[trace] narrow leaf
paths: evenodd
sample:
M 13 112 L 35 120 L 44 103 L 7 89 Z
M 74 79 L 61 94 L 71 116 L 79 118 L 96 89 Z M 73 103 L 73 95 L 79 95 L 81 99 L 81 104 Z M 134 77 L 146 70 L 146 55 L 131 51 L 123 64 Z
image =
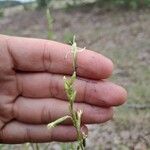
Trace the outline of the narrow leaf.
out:
M 49 7 L 48 9 L 47 7 L 46 14 L 48 25 L 48 39 L 52 39 L 52 35 L 53 35 L 52 31 L 53 25 L 53 19 L 50 13 Z
M 71 118 L 71 117 L 67 115 L 67 116 L 62 117 L 48 124 L 47 126 L 49 129 L 52 128 L 56 127 L 58 125 L 66 120 L 66 119 Z

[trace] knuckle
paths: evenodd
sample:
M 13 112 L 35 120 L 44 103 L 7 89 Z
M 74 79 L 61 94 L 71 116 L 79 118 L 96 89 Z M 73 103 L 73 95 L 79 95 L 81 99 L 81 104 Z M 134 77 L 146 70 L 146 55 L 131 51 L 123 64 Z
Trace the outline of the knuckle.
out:
M 10 42 L 10 37 L 4 36 L 0 36 L 0 53 L 3 55 L 0 55 L 0 70 L 3 69 L 2 73 L 3 72 L 5 72 L 9 70 L 13 70 L 11 69 L 14 68 L 14 59 L 12 53 Z
M 6 143 L 8 141 L 6 140 L 10 138 L 7 136 L 7 132 L 5 128 L 4 128 L 0 130 L 0 143 Z
M 3 130 L 1 130 L 0 133 L 0 143 L 3 143 L 4 141 L 4 139 L 2 138 L 4 138 L 3 134 Z
M 11 120 L 12 118 L 13 120 L 13 107 L 12 106 L 14 105 L 10 104 L 5 104 L 1 103 L 0 106 L 0 111 L 1 109 L 0 114 L 0 120 L 3 122 L 7 122 Z
M 25 130 L 24 137 L 24 141 L 27 142 L 33 142 L 32 136 L 31 132 L 32 132 L 30 128 L 28 127 L 26 127 Z
M 18 100 L 16 100 L 16 101 L 13 105 L 13 114 L 14 118 L 19 118 L 18 107 Z
M 51 110 L 49 109 L 45 106 L 42 108 L 41 119 L 41 123 L 47 123 L 51 121 L 52 119 L 51 115 L 52 116 L 51 114 Z
M 49 72 L 51 69 L 52 60 L 51 59 L 51 51 L 50 51 L 48 42 L 45 42 L 44 44 L 43 57 L 42 56 L 43 62 L 43 66 L 45 69 L 45 70 Z

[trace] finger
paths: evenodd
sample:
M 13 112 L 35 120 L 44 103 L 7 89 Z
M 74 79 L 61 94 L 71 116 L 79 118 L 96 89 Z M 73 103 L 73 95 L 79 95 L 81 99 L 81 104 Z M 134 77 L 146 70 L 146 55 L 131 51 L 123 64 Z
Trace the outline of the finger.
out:
M 63 74 L 72 74 L 73 71 L 72 58 L 71 52 L 67 53 L 71 50 L 71 46 L 52 41 L 37 39 L 22 38 L 14 37 L 9 37 L 7 40 L 8 47 L 12 57 L 14 61 L 14 68 L 18 70 L 25 71 L 47 71 L 52 73 Z M 107 58 L 95 52 L 87 50 L 84 51 L 79 53 L 78 52 L 77 61 L 77 74 L 80 76 L 95 79 L 99 79 L 106 78 L 112 73 L 113 65 L 111 61 Z M 66 58 L 66 54 L 68 54 L 67 56 Z
M 77 136 L 75 128 L 72 126 L 66 126 L 60 125 L 54 128 L 50 129 L 48 129 L 46 125 L 40 125 L 26 124 L 15 121 L 12 122 L 6 125 L 0 133 L 0 143 L 15 144 L 23 143 L 28 142 L 33 142 L 38 143 L 56 141 L 65 142 L 69 141 L 73 141 L 77 140 Z M 87 135 L 87 127 L 85 126 L 83 127 L 82 128 L 82 132 L 86 133 Z
M 36 123 L 34 124 L 48 123 L 53 121 L 57 119 L 66 115 L 69 115 L 68 103 L 67 102 L 55 99 L 32 99 L 21 97 L 19 97 L 14 105 L 14 118 L 19 121 L 27 123 Z M 106 122 L 112 118 L 113 114 L 112 108 L 102 108 L 81 103 L 75 103 L 74 106 L 76 110 L 83 110 L 82 123 L 85 124 L 89 124 Z M 64 123 L 71 124 L 70 120 L 68 120 Z
M 87 103 L 98 106 L 103 106 L 107 107 L 120 105 L 124 103 L 126 99 L 127 95 L 126 91 L 121 87 L 117 85 L 107 81 L 96 81 L 87 79 L 79 78 L 75 81 L 75 88 L 77 92 L 77 96 L 76 101 L 78 102 L 82 102 Z M 55 75 L 48 73 L 30 73 L 26 74 L 18 74 L 18 84 L 20 88 L 20 92 L 22 96 L 26 97 L 39 98 L 57 98 L 67 100 L 64 88 L 64 84 L 63 77 L 62 75 Z

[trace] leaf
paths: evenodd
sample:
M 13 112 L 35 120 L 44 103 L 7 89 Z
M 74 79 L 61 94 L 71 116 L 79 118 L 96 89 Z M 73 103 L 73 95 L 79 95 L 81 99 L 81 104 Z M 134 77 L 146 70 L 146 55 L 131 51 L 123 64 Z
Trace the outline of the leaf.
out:
M 53 23 L 53 19 L 50 13 L 49 7 L 48 9 L 47 7 L 46 14 L 48 25 L 48 38 L 49 40 L 52 39 L 53 34 L 52 31 Z
M 50 128 L 48 129 L 53 128 L 65 121 L 66 119 L 71 118 L 71 117 L 67 115 L 67 116 L 62 117 L 48 124 L 47 127 Z

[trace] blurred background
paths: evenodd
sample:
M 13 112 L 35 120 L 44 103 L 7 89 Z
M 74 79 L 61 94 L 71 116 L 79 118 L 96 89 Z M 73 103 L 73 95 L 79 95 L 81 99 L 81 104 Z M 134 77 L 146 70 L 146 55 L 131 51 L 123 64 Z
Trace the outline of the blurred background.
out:
M 50 8 L 52 20 L 53 20 L 52 27 L 52 39 L 62 42 L 67 43 L 71 41 L 74 34 L 76 34 L 78 46 L 87 48 L 98 52 L 112 59 L 115 65 L 113 75 L 110 80 L 119 84 L 126 88 L 128 92 L 128 102 L 115 110 L 114 119 L 104 124 L 89 126 L 90 131 L 88 140 L 87 141 L 87 150 L 102 150 L 150 150 L 150 0 L 34 0 L 0 0 L 0 34 L 40 38 L 48 38 L 48 25 L 46 17 L 46 7 Z M 58 143 L 52 143 L 48 144 L 40 145 L 42 149 L 60 150 L 59 149 L 65 150 L 65 146 Z M 4 145 L 0 144 L 0 150 L 14 149 L 17 150 L 27 149 L 28 145 Z

